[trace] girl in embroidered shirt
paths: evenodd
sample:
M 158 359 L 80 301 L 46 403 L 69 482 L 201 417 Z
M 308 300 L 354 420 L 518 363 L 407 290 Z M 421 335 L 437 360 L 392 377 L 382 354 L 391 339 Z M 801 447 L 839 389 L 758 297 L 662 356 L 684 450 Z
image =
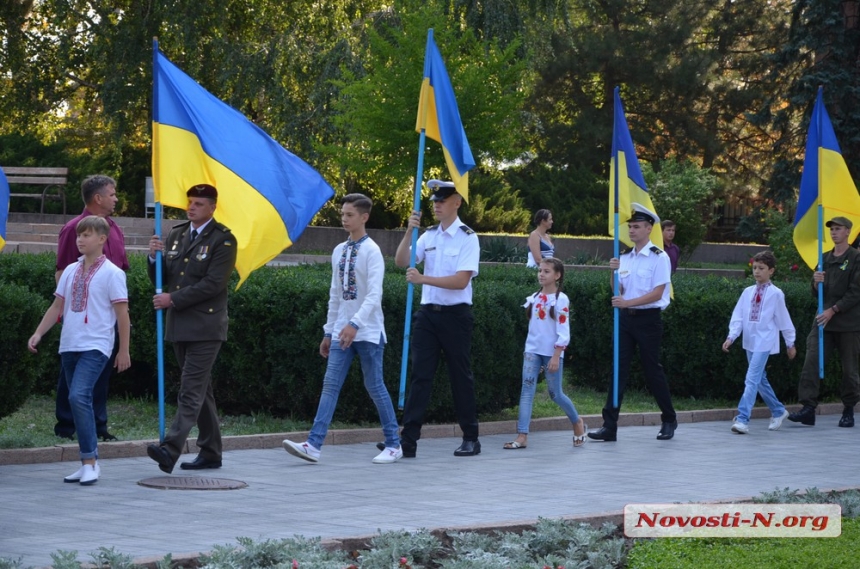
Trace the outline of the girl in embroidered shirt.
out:
M 541 261 L 538 274 L 541 290 L 529 297 L 524 305 L 529 319 L 529 329 L 524 352 L 522 384 L 516 439 L 503 445 L 505 449 L 526 449 L 532 410 L 532 406 L 539 374 L 544 371 L 550 398 L 561 407 L 571 422 L 574 434 L 573 445 L 577 448 L 585 443 L 587 428 L 571 401 L 562 389 L 563 367 L 562 354 L 568 345 L 570 338 L 569 313 L 569 299 L 561 290 L 563 285 L 564 264 L 552 256 Z

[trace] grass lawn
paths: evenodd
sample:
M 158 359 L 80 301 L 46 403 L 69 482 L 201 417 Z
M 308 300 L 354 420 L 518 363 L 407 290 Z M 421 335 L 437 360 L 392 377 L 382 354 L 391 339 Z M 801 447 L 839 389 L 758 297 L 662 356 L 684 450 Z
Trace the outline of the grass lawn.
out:
M 0 449 L 46 447 L 69 442 L 53 435 L 54 417 L 54 397 L 38 395 L 30 398 L 24 406 L 15 413 L 0 420 Z M 121 440 L 142 440 L 158 438 L 158 405 L 154 400 L 138 399 L 114 399 L 108 401 L 109 431 Z M 226 436 L 288 432 L 311 429 L 311 422 L 279 418 L 263 413 L 246 416 L 222 416 L 222 434 Z M 606 393 L 580 387 L 573 388 L 567 387 L 567 392 L 581 414 L 600 414 L 606 398 Z M 556 417 L 562 414 L 559 408 L 548 397 L 544 383 L 540 383 L 534 402 L 533 418 Z M 677 398 L 672 401 L 678 411 L 735 407 L 738 401 L 685 399 Z M 629 391 L 625 395 L 623 412 L 654 412 L 658 410 L 651 395 Z M 480 417 L 481 421 L 515 420 L 517 416 L 517 406 L 495 414 Z M 331 428 L 375 427 L 376 423 L 358 425 L 335 422 Z M 166 405 L 165 418 L 168 425 L 175 412 L 175 405 Z
M 631 569 L 721 569 L 729 567 L 736 568 L 798 568 L 837 569 L 857 566 L 857 544 L 860 539 L 860 518 L 842 518 L 842 534 L 837 538 L 810 539 L 806 538 L 718 539 L 690 539 L 682 538 L 641 541 L 637 542 L 629 555 L 627 567 Z

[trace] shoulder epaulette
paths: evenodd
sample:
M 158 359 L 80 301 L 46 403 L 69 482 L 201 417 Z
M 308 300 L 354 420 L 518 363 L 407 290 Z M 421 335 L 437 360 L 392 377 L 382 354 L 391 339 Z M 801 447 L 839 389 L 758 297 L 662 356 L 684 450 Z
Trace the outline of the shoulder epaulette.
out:
M 231 231 L 229 228 L 218 222 L 213 222 L 214 224 L 214 228 L 215 228 L 225 233 L 231 233 Z
M 652 253 L 659 254 L 663 253 L 663 250 L 659 249 L 657 246 L 653 246 L 649 248 Z
M 472 229 L 465 225 L 461 225 L 460 228 L 462 230 L 468 235 L 471 235 L 475 233 Z
M 619 255 L 624 255 L 629 253 L 633 251 L 633 249 L 632 247 L 628 247 L 620 251 Z
M 428 231 L 435 230 L 440 227 L 439 226 L 438 224 L 436 225 L 431 226 L 426 229 Z

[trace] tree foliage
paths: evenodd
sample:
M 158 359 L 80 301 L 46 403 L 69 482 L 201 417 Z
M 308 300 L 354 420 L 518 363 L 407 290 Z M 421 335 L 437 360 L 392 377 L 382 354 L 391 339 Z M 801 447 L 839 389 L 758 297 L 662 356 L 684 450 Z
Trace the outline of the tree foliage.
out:
M 700 168 L 689 161 L 671 160 L 659 163 L 659 170 L 646 163 L 643 169 L 643 174 L 657 212 L 662 219 L 670 219 L 677 224 L 675 242 L 680 248 L 683 256 L 688 257 L 704 239 L 707 229 L 716 217 L 715 206 L 719 205 L 717 198 L 720 188 L 719 181 L 709 170 Z
M 418 135 L 414 129 L 422 79 L 427 29 L 432 28 L 455 91 L 459 110 L 473 154 L 483 170 L 501 162 L 515 159 L 524 152 L 521 109 L 527 89 L 525 62 L 514 57 L 519 44 L 516 40 L 503 49 L 498 41 L 481 42 L 472 30 L 463 27 L 436 2 L 430 2 L 412 12 L 393 11 L 365 26 L 365 43 L 361 53 L 362 69 L 357 72 L 346 70 L 343 79 L 336 83 L 342 94 L 336 105 L 335 124 L 344 132 L 340 144 L 324 147 L 328 154 L 340 167 L 345 175 L 405 218 L 412 205 L 418 150 Z M 469 192 L 483 213 L 474 217 L 477 229 L 517 229 L 520 224 L 515 218 L 511 225 L 498 215 L 486 219 L 485 213 L 504 206 L 489 193 L 477 198 Z M 440 145 L 428 138 L 424 151 L 424 178 L 449 178 Z M 481 184 L 472 184 L 476 195 L 481 195 Z
M 400 226 L 410 206 L 418 148 L 414 124 L 427 29 L 432 26 L 452 79 L 466 130 L 479 165 L 473 173 L 473 202 L 463 213 L 477 229 L 519 231 L 529 212 L 544 206 L 553 209 L 557 232 L 605 233 L 605 188 L 611 141 L 613 87 L 620 85 L 638 155 L 655 166 L 666 160 L 686 160 L 711 171 L 727 196 L 763 196 L 765 206 L 780 204 L 789 216 L 796 196 L 808 118 L 819 84 L 852 175 L 860 178 L 860 165 L 850 157 L 860 155 L 860 15 L 855 0 L 719 0 L 712 4 L 669 0 L 530 0 L 516 3 L 509 0 L 212 0 L 207 2 L 136 0 L 8 0 L 0 4 L 0 131 L 3 163 L 73 167 L 69 185 L 97 170 L 118 177 L 126 214 L 141 213 L 144 178 L 149 173 L 152 39 L 156 35 L 165 54 L 216 96 L 238 109 L 282 144 L 315 166 L 339 192 L 365 191 L 376 199 L 372 223 L 385 227 Z M 445 175 L 439 144 L 427 142 L 425 177 Z M 337 223 L 336 207 L 324 208 L 316 222 Z

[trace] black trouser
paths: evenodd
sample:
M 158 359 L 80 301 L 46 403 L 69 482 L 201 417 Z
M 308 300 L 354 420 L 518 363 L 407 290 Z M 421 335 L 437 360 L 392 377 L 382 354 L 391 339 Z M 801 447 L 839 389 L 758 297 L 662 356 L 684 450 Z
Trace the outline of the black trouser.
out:
M 113 372 L 114 364 L 119 348 L 118 326 L 115 326 L 115 341 L 111 355 L 104 369 L 94 385 L 93 392 L 93 408 L 97 435 L 102 436 L 108 432 L 107 423 L 107 405 L 109 386 L 109 380 Z M 57 422 L 54 428 L 55 435 L 63 437 L 72 437 L 76 431 L 69 398 L 69 391 L 63 366 L 60 366 L 60 374 L 58 379 L 55 415 Z
M 662 337 L 662 326 L 661 309 L 655 308 L 638 310 L 632 309 L 620 309 L 619 343 L 618 394 L 618 407 L 613 407 L 613 390 L 611 386 L 608 392 L 607 402 L 603 410 L 604 427 L 611 431 L 616 431 L 619 413 L 630 370 L 631 361 L 635 347 L 638 345 L 643 370 L 647 385 L 661 410 L 661 422 L 675 422 L 676 417 L 664 372 L 659 360 Z
M 478 427 L 473 378 L 470 365 L 470 352 L 474 318 L 468 303 L 451 306 L 423 305 L 413 318 L 411 351 L 412 363 L 411 384 L 403 415 L 403 426 L 400 443 L 407 449 L 415 449 L 432 393 L 432 383 L 437 369 L 440 353 L 444 351 L 457 420 L 462 431 L 464 440 L 476 441 L 478 437 Z

